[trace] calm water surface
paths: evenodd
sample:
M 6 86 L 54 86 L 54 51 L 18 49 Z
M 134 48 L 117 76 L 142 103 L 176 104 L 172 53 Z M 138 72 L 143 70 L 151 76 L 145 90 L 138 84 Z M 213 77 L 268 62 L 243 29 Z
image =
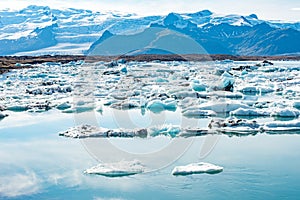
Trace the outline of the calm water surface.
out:
M 83 174 L 84 170 L 99 163 L 85 150 L 81 140 L 59 137 L 57 133 L 75 125 L 73 114 L 64 114 L 54 111 L 48 113 L 35 114 L 23 113 L 13 113 L 7 118 L 0 122 L 0 199 L 299 199 L 300 193 L 300 174 L 299 170 L 300 164 L 300 138 L 298 134 L 270 135 L 263 134 L 241 137 L 218 136 L 218 142 L 207 157 L 200 158 L 200 150 L 205 140 L 212 136 L 193 138 L 193 144 L 179 159 L 163 169 L 128 177 L 112 178 Z M 224 167 L 224 172 L 214 175 L 202 174 L 187 176 L 172 176 L 171 172 L 174 166 L 187 164 L 200 161 L 209 162 Z M 109 141 L 128 151 L 134 151 L 133 146 L 140 148 L 136 144 L 141 143 L 160 148 L 152 139 L 139 139 L 114 138 Z M 109 127 L 117 126 L 112 120 L 105 115 L 99 120 Z M 171 139 L 163 136 L 155 139 L 162 145 L 168 145 Z M 168 117 L 169 113 L 165 113 L 165 121 L 175 123 L 182 120 Z M 201 119 L 200 124 L 205 124 L 208 119 Z

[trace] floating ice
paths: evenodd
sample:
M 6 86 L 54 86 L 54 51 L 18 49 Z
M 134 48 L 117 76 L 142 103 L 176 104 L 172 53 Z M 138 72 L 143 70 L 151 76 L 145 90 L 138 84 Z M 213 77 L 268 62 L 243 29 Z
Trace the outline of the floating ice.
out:
M 163 101 L 159 100 L 153 100 L 149 102 L 148 101 L 147 108 L 150 110 L 154 112 L 159 112 L 165 110 L 176 110 L 177 104 L 175 100 L 169 100 L 167 99 Z
M 2 119 L 8 116 L 8 114 L 4 114 L 0 112 L 0 119 Z
M 140 107 L 140 104 L 136 101 L 124 101 L 116 103 L 115 103 L 111 105 L 112 108 L 121 109 L 129 109 L 136 108 Z
M 79 138 L 98 137 L 147 137 L 148 133 L 147 129 L 135 129 L 131 130 L 119 129 L 110 129 L 99 127 L 88 125 L 79 125 L 81 126 L 72 127 L 65 131 L 59 133 L 60 136 L 62 136 L 74 138 Z
M 177 166 L 173 169 L 172 174 L 175 175 L 181 175 L 185 176 L 186 175 L 197 174 L 206 173 L 211 174 L 215 174 L 219 173 L 223 171 L 223 167 L 222 167 L 208 163 L 202 162 L 198 163 L 194 163 L 184 166 Z
M 197 108 L 197 107 L 195 108 L 189 108 L 183 111 L 183 115 L 189 117 L 201 117 L 212 116 L 216 116 L 217 114 L 216 112 L 209 110 L 203 110 Z
M 169 125 L 165 124 L 167 125 L 159 126 L 158 126 L 150 128 L 149 129 L 150 136 L 167 135 L 171 136 L 172 137 L 176 137 L 181 131 L 181 130 L 180 126 Z
M 248 109 L 240 108 L 238 109 L 230 112 L 230 115 L 239 116 L 270 116 L 271 113 L 267 111 L 259 109 Z
M 265 123 L 265 125 L 263 127 L 264 130 L 267 131 L 299 131 L 300 129 L 300 121 L 298 120 L 293 120 L 291 121 L 278 121 Z
M 27 111 L 29 109 L 28 106 L 24 105 L 9 105 L 7 108 L 7 110 L 18 112 Z
M 244 86 L 246 87 L 241 87 L 237 90 L 245 94 L 250 93 L 259 93 L 259 88 L 258 88 L 255 86 Z
M 227 98 L 238 99 L 243 98 L 243 94 L 239 92 L 235 92 L 223 91 L 215 91 L 213 92 L 207 93 L 207 96 L 213 96 Z
M 240 108 L 244 108 L 246 109 L 250 107 L 245 104 L 244 104 L 234 101 L 227 101 L 225 102 L 210 102 L 202 104 L 201 104 L 198 108 L 202 110 L 209 110 L 213 111 L 217 113 L 228 113 L 232 111 L 236 110 Z
M 64 110 L 72 107 L 70 103 L 69 102 L 65 102 L 63 103 L 62 103 L 56 106 L 56 108 L 60 110 Z
M 117 177 L 128 176 L 137 174 L 142 173 L 145 171 L 145 167 L 143 166 L 141 162 L 134 160 L 136 161 L 123 161 L 116 163 L 106 163 L 98 164 L 98 165 L 84 171 L 84 173 L 91 174 L 100 175 L 110 177 Z
M 217 131 L 222 133 L 226 133 L 245 134 L 249 134 L 256 133 L 261 131 L 261 127 L 256 121 L 252 120 L 240 119 L 233 118 L 230 118 L 226 119 L 212 119 L 208 126 L 209 128 Z
M 300 101 L 297 101 L 293 103 L 293 107 L 300 109 Z
M 276 117 L 288 117 L 295 118 L 299 116 L 300 115 L 300 111 L 297 110 L 292 108 L 285 108 L 281 109 L 277 109 L 271 113 L 271 116 Z
M 192 87 L 194 91 L 206 91 L 207 85 L 200 82 L 201 81 L 195 80 L 192 82 Z

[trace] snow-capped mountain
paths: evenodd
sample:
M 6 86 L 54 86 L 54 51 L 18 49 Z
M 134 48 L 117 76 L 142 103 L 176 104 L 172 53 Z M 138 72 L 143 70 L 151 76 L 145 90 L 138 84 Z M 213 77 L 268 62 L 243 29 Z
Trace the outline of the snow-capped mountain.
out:
M 267 21 L 261 20 L 254 14 L 248 16 L 232 15 L 219 15 L 207 10 L 194 13 L 171 13 L 165 16 L 150 16 L 142 17 L 131 13 L 127 14 L 115 12 L 96 12 L 88 10 L 70 8 L 61 10 L 40 6 L 29 6 L 19 11 L 7 10 L 0 11 L 0 55 L 29 55 L 52 54 L 82 54 L 87 51 L 90 52 L 97 44 L 101 44 L 108 35 L 123 35 L 125 39 L 129 35 L 138 35 L 141 33 L 151 33 L 146 29 L 161 28 L 166 28 L 188 36 L 197 42 L 209 53 L 215 54 L 220 53 L 228 54 L 259 55 L 292 54 L 299 53 L 300 29 L 300 22 L 294 23 L 287 23 L 276 21 Z M 164 40 L 160 40 L 160 42 L 166 41 L 172 44 L 172 33 L 168 38 L 164 35 Z

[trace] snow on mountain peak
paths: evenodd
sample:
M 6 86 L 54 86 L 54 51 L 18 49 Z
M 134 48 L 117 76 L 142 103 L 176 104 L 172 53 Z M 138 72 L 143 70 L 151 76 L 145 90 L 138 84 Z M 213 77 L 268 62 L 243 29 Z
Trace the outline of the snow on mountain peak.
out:
M 274 28 L 283 29 L 291 28 L 300 31 L 300 23 L 284 23 L 277 21 L 266 21 L 258 19 L 257 15 L 253 14 L 248 16 L 234 15 L 218 15 L 208 10 L 204 10 L 193 13 L 170 13 L 165 16 L 141 16 L 131 13 L 125 13 L 114 11 L 103 12 L 72 8 L 58 9 L 52 9 L 47 6 L 40 6 L 32 5 L 20 10 L 4 10 L 0 11 L 0 44 L 4 45 L 22 43 L 27 40 L 30 45 L 29 39 L 33 38 L 42 37 L 47 40 L 47 34 L 50 38 L 49 40 L 53 46 L 49 47 L 50 43 L 43 43 L 47 53 L 55 49 L 55 53 L 60 52 L 59 48 L 64 47 L 63 52 L 66 52 L 70 47 L 70 54 L 72 53 L 72 49 L 75 45 L 78 53 L 78 48 L 84 47 L 83 52 L 100 37 L 102 33 L 106 34 L 105 30 L 112 34 L 133 34 L 141 32 L 149 27 L 164 27 L 186 33 L 190 31 L 204 31 L 208 28 L 224 24 L 227 24 L 219 34 L 224 34 L 228 36 L 238 35 L 243 32 L 239 30 L 230 30 L 239 27 L 243 29 L 249 27 L 253 27 L 261 23 L 265 23 Z M 10 54 L 24 52 L 25 55 L 29 48 L 27 46 L 25 51 L 20 44 L 19 50 L 11 47 L 3 48 L 2 55 L 7 55 L 6 49 L 15 49 L 15 52 L 9 51 Z M 42 31 L 43 34 L 38 34 L 37 31 Z M 36 49 L 34 46 L 31 50 Z M 38 50 L 40 52 L 45 50 Z

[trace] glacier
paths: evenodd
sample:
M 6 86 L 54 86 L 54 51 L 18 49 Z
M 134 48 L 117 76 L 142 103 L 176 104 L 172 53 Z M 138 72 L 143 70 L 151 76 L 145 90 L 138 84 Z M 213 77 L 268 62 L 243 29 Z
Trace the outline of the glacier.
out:
M 150 16 L 139 16 L 133 13 L 125 14 L 114 12 L 100 12 L 88 10 L 71 8 L 61 9 L 53 9 L 47 6 L 37 6 L 33 5 L 19 10 L 0 10 L 0 44 L 5 47 L 0 49 L 0 55 L 28 55 L 85 54 L 111 36 L 126 36 L 138 34 L 151 28 L 163 28 L 175 31 L 191 37 L 203 47 L 209 54 L 229 54 L 250 55 L 254 52 L 258 55 L 299 54 L 300 51 L 298 47 L 300 24 L 299 22 L 292 23 L 288 22 L 272 21 L 261 20 L 254 13 L 248 16 L 234 15 L 220 15 L 207 10 L 200 11 L 195 13 L 169 13 L 168 15 Z M 164 53 L 163 51 L 155 50 L 148 50 L 143 53 Z M 202 40 L 206 37 L 206 41 Z

